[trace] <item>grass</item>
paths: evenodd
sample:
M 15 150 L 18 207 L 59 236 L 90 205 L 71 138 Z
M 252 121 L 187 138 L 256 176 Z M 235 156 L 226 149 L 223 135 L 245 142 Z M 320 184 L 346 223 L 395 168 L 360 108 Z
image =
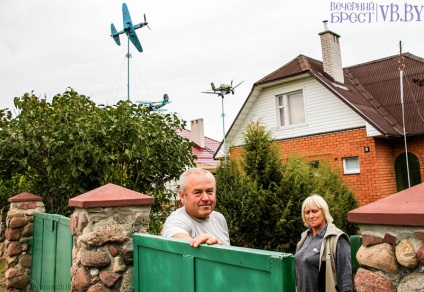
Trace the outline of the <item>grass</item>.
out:
M 0 260 L 0 291 L 5 291 L 6 289 L 6 279 L 4 273 L 5 275 L 6 267 L 6 262 L 2 260 Z

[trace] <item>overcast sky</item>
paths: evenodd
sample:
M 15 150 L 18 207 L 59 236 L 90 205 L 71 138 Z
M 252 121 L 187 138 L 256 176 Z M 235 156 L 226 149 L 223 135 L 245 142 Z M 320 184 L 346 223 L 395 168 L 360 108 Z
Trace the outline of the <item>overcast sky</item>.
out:
M 217 0 L 213 1 L 191 0 L 126 0 L 133 23 L 141 22 L 145 13 L 151 29 L 143 28 L 136 31 L 144 50 L 141 54 L 131 45 L 130 52 L 131 100 L 160 101 L 164 93 L 168 94 L 172 103 L 164 107 L 187 121 L 199 118 L 204 118 L 206 136 L 222 141 L 221 98 L 200 92 L 210 89 L 211 81 L 216 84 L 245 81 L 237 89 L 235 95 L 229 95 L 224 98 L 225 125 L 228 130 L 256 81 L 282 66 L 301 54 L 322 60 L 320 42 L 318 34 L 324 30 L 323 20 L 329 20 L 328 29 L 340 34 L 343 67 L 398 54 L 400 40 L 403 44 L 403 50 L 424 58 L 424 10 L 422 1 L 410 0 L 355 2 L 333 1 L 335 3 L 350 3 L 350 6 L 334 10 L 336 6 L 327 0 L 290 1 L 286 0 Z M 127 43 L 125 35 L 121 35 L 121 46 L 117 46 L 110 36 L 110 25 L 113 21 L 118 31 L 122 29 L 122 1 L 100 0 L 81 1 L 45 0 L 0 0 L 0 108 L 13 108 L 13 98 L 33 90 L 37 96 L 50 98 L 72 86 L 78 93 L 88 95 L 96 102 L 111 105 L 122 99 L 127 100 Z M 373 3 L 369 11 L 354 6 L 358 3 Z M 350 18 L 340 22 L 340 13 Z

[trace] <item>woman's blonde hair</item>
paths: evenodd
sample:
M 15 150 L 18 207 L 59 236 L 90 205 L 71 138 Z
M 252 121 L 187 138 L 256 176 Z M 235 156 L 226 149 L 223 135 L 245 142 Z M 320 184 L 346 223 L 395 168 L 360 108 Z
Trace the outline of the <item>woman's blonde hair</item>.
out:
M 302 205 L 301 212 L 302 219 L 306 227 L 310 227 L 309 224 L 306 219 L 304 211 L 307 208 L 311 208 L 316 207 L 320 209 L 321 209 L 324 214 L 327 223 L 332 223 L 334 220 L 330 214 L 328 205 L 324 199 L 320 195 L 314 194 L 305 199 Z

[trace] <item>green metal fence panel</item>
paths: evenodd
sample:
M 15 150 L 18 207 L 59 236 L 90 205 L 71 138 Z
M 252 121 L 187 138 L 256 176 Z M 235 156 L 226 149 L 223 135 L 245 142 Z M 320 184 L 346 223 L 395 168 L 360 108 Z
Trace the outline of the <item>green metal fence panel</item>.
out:
M 41 268 L 42 270 L 40 290 L 53 290 L 54 286 L 54 281 L 55 273 L 54 268 L 56 264 L 56 257 L 55 250 L 57 234 L 56 235 L 57 228 L 55 228 L 56 223 L 55 220 L 55 216 L 49 214 L 49 216 L 43 220 L 43 236 L 42 259 Z
M 134 256 L 134 291 L 182 291 L 186 292 L 195 291 L 276 291 L 291 292 L 295 290 L 294 257 L 290 254 L 230 246 L 214 245 L 210 246 L 202 245 L 198 248 L 193 248 L 184 240 L 166 238 L 159 236 L 143 234 L 135 234 L 133 238 Z
M 360 265 L 358 261 L 357 260 L 356 255 L 358 251 L 362 244 L 362 236 L 360 235 L 352 235 L 351 237 L 350 235 L 351 252 L 351 256 L 352 272 L 355 273 L 360 267 Z
M 32 244 L 32 260 L 31 283 L 31 291 L 69 291 L 71 282 L 70 269 L 72 265 L 72 252 L 73 242 L 69 227 L 69 218 L 56 214 L 34 213 L 33 237 Z
M 73 237 L 70 231 L 69 218 L 61 216 L 57 224 L 57 237 L 56 254 L 55 285 L 56 291 L 70 291 L 71 285 L 71 278 L 70 269 L 72 265 L 72 259 Z
M 32 255 L 31 278 L 31 291 L 38 291 L 38 284 L 41 283 L 42 268 L 41 267 L 42 261 L 43 235 L 43 230 L 44 226 L 43 221 L 44 221 L 43 217 L 39 216 L 38 217 L 38 213 L 34 213 L 33 230 L 33 235 L 31 247 L 32 251 L 31 250 Z

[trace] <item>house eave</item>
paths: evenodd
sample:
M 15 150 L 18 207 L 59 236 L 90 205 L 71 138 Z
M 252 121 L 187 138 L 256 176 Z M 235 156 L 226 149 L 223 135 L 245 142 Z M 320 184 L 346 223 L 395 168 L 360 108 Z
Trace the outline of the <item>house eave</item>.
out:
M 309 70 L 298 74 L 288 76 L 270 81 L 258 83 L 255 83 L 252 88 L 251 91 L 243 104 L 236 117 L 230 127 L 225 136 L 226 141 L 231 141 L 234 136 L 231 132 L 236 126 L 241 124 L 244 119 L 246 115 L 243 116 L 242 112 L 247 110 L 247 113 L 251 109 L 257 97 L 259 96 L 263 89 L 274 86 L 279 85 L 306 78 L 312 75 Z M 223 158 L 223 154 L 221 150 L 223 144 L 223 140 L 212 158 L 216 159 Z

